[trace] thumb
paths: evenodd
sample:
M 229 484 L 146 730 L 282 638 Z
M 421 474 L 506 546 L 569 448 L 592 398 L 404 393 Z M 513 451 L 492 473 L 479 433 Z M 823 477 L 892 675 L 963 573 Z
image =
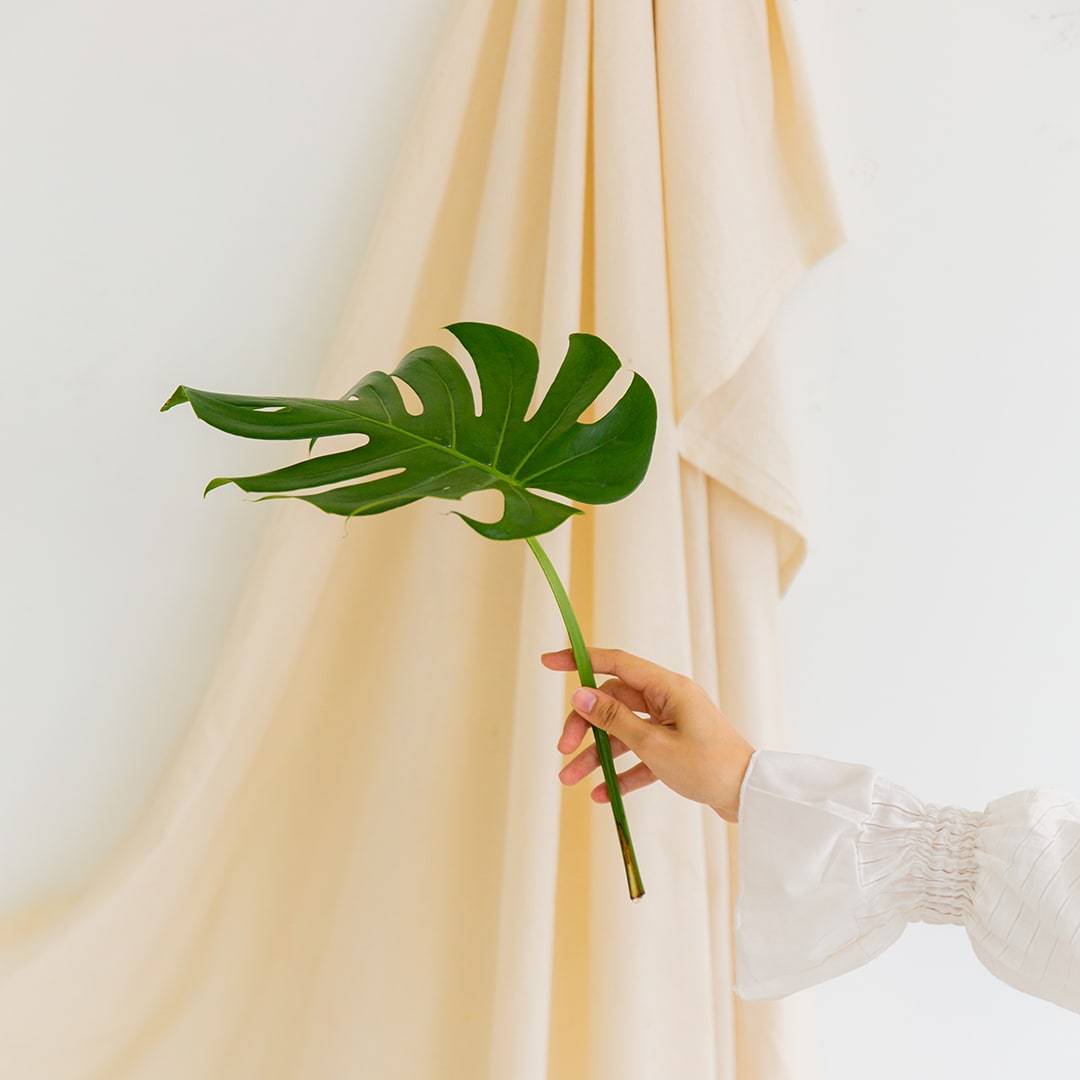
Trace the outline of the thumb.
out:
M 575 710 L 587 719 L 589 723 L 621 741 L 631 750 L 636 752 L 651 729 L 651 725 L 613 697 L 601 691 L 590 688 L 579 688 L 572 696 L 571 702 Z

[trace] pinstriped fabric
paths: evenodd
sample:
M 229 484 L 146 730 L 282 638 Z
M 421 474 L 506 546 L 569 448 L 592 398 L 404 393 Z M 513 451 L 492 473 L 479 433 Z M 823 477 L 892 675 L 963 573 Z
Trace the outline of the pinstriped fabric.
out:
M 740 818 L 742 882 L 737 915 L 737 991 L 747 998 L 778 997 L 859 966 L 888 947 L 914 921 L 964 925 L 978 959 L 995 975 L 1018 989 L 1080 1013 L 1080 801 L 1051 790 L 1026 791 L 998 799 L 981 812 L 926 803 L 870 769 L 803 755 L 757 752 L 744 782 Z
M 1049 790 L 1022 792 L 997 800 L 987 808 L 978 851 L 980 882 L 966 923 L 976 954 L 991 971 L 1017 988 L 1080 1012 L 1080 803 L 1065 794 Z

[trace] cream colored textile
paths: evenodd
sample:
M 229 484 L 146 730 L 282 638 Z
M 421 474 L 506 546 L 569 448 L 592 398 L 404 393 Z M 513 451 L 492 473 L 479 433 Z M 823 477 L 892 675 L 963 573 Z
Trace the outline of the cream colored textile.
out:
M 630 799 L 630 816 L 648 894 L 642 905 L 629 904 L 610 815 L 555 781 L 566 684 L 538 667 L 537 653 L 564 640 L 556 609 L 524 545 L 484 542 L 435 503 L 348 525 L 297 504 L 280 507 L 215 677 L 172 774 L 139 829 L 76 904 L 9 927 L 0 970 L 0 1045 L 5 1079 L 316 1080 L 759 1078 L 808 1076 L 789 1006 L 737 1004 L 732 995 L 731 856 L 726 828 L 713 816 L 657 787 Z M 361 373 L 442 336 L 437 327 L 460 318 L 501 322 L 538 339 L 549 378 L 573 329 L 597 331 L 656 387 L 662 416 L 652 473 L 631 500 L 599 510 L 549 538 L 596 643 L 621 645 L 696 674 L 756 741 L 781 741 L 776 605 L 802 551 L 768 351 L 757 346 L 784 291 L 837 240 L 782 6 L 769 1 L 465 0 L 439 54 L 320 390 L 339 394 Z

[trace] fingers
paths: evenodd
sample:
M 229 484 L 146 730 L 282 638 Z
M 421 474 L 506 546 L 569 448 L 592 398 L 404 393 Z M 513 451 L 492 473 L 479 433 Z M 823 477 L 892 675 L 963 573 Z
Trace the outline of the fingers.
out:
M 541 654 L 541 664 L 551 670 L 564 671 L 576 670 L 576 663 L 574 659 L 572 649 L 566 648 L 561 650 Z
M 615 676 L 635 689 L 642 690 L 649 684 L 673 675 L 670 671 L 649 661 L 617 649 L 590 648 L 588 652 L 594 671 Z M 576 666 L 571 649 L 543 654 L 541 658 L 542 664 L 552 670 L 567 671 L 574 670 Z
M 558 741 L 557 748 L 565 755 L 577 750 L 589 728 L 589 724 L 580 713 L 575 710 L 570 713 L 566 719 L 563 731 Z M 604 683 L 600 689 L 614 697 L 632 710 L 639 712 L 648 711 L 641 693 L 615 678 Z
M 578 783 L 601 765 L 597 749 L 594 742 L 588 746 L 562 768 L 558 774 L 561 782 L 565 785 L 570 786 Z M 628 747 L 616 738 L 611 738 L 610 742 L 613 757 L 617 757 L 627 752 Z
M 575 751 L 581 743 L 586 733 L 589 729 L 589 725 L 582 715 L 572 710 L 565 720 L 563 731 L 558 741 L 557 748 L 562 754 L 569 754 Z
M 657 778 L 646 764 L 642 762 L 618 775 L 618 784 L 620 792 L 625 795 L 652 784 Z M 593 801 L 600 803 L 609 803 L 610 801 L 605 785 L 601 783 L 590 792 L 590 796 Z
M 609 679 L 600 685 L 599 689 L 605 693 L 615 698 L 628 708 L 636 712 L 649 712 L 643 695 L 641 691 L 618 679 Z
M 600 690 L 585 688 L 580 688 L 573 693 L 571 701 L 574 709 L 596 727 L 604 731 L 644 758 L 643 748 L 650 738 L 655 738 L 658 733 L 651 723 L 641 718 L 615 697 Z

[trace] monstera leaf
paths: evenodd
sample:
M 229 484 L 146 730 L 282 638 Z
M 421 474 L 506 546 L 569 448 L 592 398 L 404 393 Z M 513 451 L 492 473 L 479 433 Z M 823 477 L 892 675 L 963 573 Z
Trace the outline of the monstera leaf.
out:
M 636 373 L 618 402 L 594 423 L 583 423 L 580 418 L 621 368 L 617 356 L 601 339 L 581 332 L 571 335 L 567 355 L 542 401 L 530 417 L 539 365 L 535 346 L 520 334 L 489 324 L 462 322 L 448 327 L 468 352 L 475 366 L 481 397 L 479 414 L 468 377 L 451 354 L 435 346 L 410 351 L 390 374 L 372 371 L 339 400 L 228 395 L 179 386 L 161 411 L 189 402 L 198 418 L 223 431 L 246 438 L 308 440 L 311 449 L 320 438 L 338 435 L 366 437 L 361 446 L 320 455 L 259 475 L 214 478 L 205 491 L 229 484 L 266 498 L 297 497 L 335 515 L 376 515 L 427 497 L 455 500 L 477 490 L 495 489 L 505 497 L 502 517 L 491 524 L 460 515 L 476 532 L 496 540 L 525 539 L 547 579 L 567 629 L 582 685 L 597 686 L 583 635 L 564 585 L 537 538 L 580 511 L 569 504 L 536 493 L 540 491 L 585 503 L 609 503 L 627 496 L 648 470 L 658 411 L 649 385 Z M 618 835 L 630 896 L 636 900 L 644 894 L 607 733 L 594 727 L 594 737 Z M 420 400 L 420 412 L 409 412 L 395 379 L 409 385 Z
M 162 411 L 187 401 L 201 420 L 230 434 L 256 439 L 315 439 L 336 435 L 364 435 L 368 440 L 360 447 L 312 457 L 295 464 L 258 475 L 216 478 L 206 491 L 228 484 L 269 497 L 297 497 L 329 513 L 350 516 L 382 513 L 426 497 L 456 499 L 482 489 L 497 489 L 504 497 L 503 515 L 491 524 L 460 515 L 474 530 L 491 539 L 506 540 L 544 534 L 580 510 L 536 493 L 542 491 L 585 503 L 609 503 L 625 497 L 639 484 L 648 467 L 656 425 L 656 402 L 648 383 L 636 373 L 620 400 L 595 423 L 582 423 L 579 419 L 621 367 L 617 356 L 599 337 L 573 333 L 564 361 L 537 410 L 526 419 L 534 394 L 539 366 L 536 347 L 524 336 L 494 325 L 464 322 L 447 327 L 469 353 L 478 375 L 482 406 L 478 414 L 466 372 L 448 352 L 433 345 L 407 353 L 390 375 L 378 370 L 365 375 L 341 400 L 228 395 L 179 386 Z M 423 407 L 419 413 L 409 412 L 394 378 L 411 386 Z

